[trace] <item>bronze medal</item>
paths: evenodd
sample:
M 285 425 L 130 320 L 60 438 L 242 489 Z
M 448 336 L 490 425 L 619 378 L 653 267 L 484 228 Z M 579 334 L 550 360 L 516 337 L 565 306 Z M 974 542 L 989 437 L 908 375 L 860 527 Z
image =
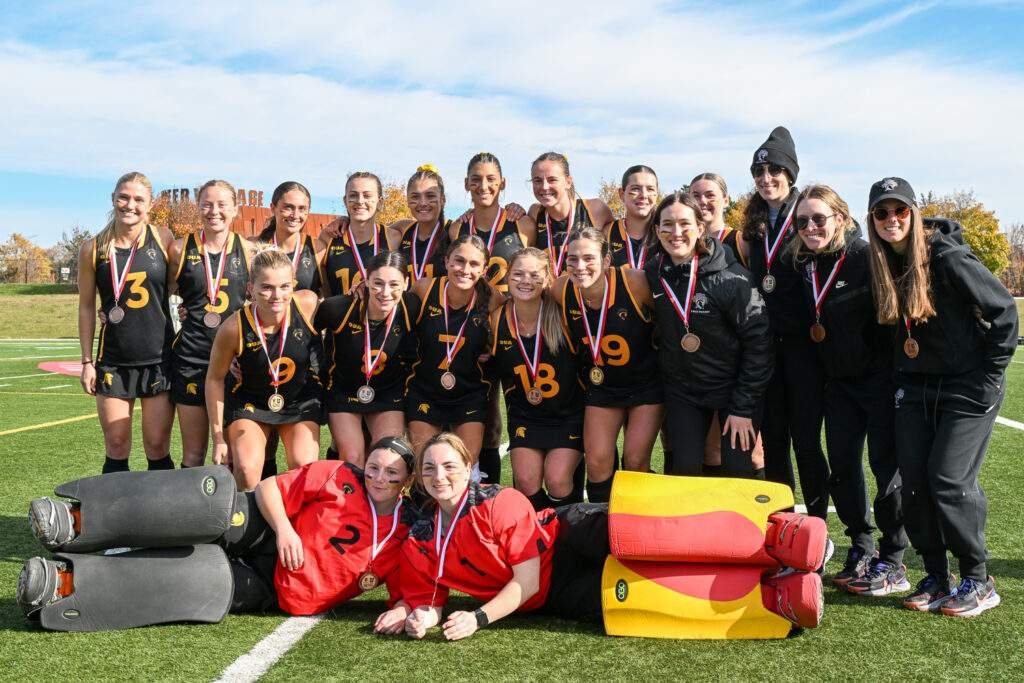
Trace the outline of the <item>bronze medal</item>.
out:
M 367 570 L 358 578 L 358 585 L 362 591 L 370 591 L 377 587 L 380 583 L 379 579 L 371 570 Z
M 826 331 L 823 325 L 819 322 L 815 322 L 810 328 L 810 337 L 813 342 L 820 343 L 826 338 Z
M 375 391 L 370 385 L 363 385 L 357 389 L 356 396 L 357 399 L 360 403 L 367 404 L 371 403 L 374 399 L 375 395 Z
M 440 382 L 441 386 L 446 390 L 451 390 L 455 387 L 456 383 L 456 377 L 451 371 L 447 371 L 441 375 Z
M 604 371 L 599 367 L 595 366 L 590 369 L 589 374 L 589 378 L 591 383 L 596 386 L 602 384 L 605 378 Z
M 276 413 L 281 411 L 285 404 L 284 397 L 278 393 L 274 393 L 269 398 L 267 403 L 269 410 Z
M 693 333 L 688 332 L 681 338 L 680 343 L 683 350 L 688 353 L 694 353 L 701 347 L 701 340 L 699 336 Z
M 775 277 L 770 274 L 766 274 L 762 280 L 762 288 L 764 292 L 769 293 L 773 292 L 776 286 L 776 281 Z
M 107 314 L 107 321 L 113 324 L 117 324 L 123 321 L 125 314 L 124 309 L 116 305 L 110 309 Z
M 912 359 L 917 357 L 919 353 L 919 344 L 914 338 L 907 338 L 904 343 L 903 348 L 905 355 Z
M 204 314 L 203 319 L 204 325 L 209 328 L 213 329 L 218 327 L 221 323 L 221 317 L 218 313 L 210 311 Z
M 542 402 L 543 398 L 542 392 L 539 388 L 535 387 L 526 392 L 526 397 L 528 402 L 532 405 L 538 405 Z

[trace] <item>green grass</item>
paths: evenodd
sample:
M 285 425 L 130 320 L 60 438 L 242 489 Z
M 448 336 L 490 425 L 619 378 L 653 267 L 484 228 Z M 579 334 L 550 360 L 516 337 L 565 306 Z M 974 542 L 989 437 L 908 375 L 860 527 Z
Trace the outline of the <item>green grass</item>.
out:
M 34 294 L 44 295 L 65 294 L 77 294 L 78 290 L 76 284 L 72 283 L 63 284 L 45 283 L 30 283 L 26 284 L 10 283 L 4 283 L 0 285 L 0 296 L 8 296 Z
M 826 587 L 826 619 L 820 628 L 780 641 L 697 642 L 606 637 L 598 627 L 532 616 L 512 616 L 459 643 L 446 643 L 436 632 L 421 642 L 373 636 L 369 626 L 381 609 L 382 589 L 340 608 L 312 630 L 266 674 L 267 680 L 323 679 L 406 680 L 429 678 L 438 680 L 697 679 L 733 680 L 932 679 L 1010 679 L 1024 670 L 1024 539 L 1019 491 L 1024 490 L 1024 469 L 1020 465 L 1024 432 L 997 425 L 981 477 L 990 501 L 988 531 L 991 565 L 1004 605 L 972 621 L 911 613 L 899 608 L 897 599 L 860 600 Z M 214 626 L 176 625 L 97 634 L 48 633 L 30 629 L 14 603 L 15 584 L 24 558 L 43 553 L 29 532 L 24 513 L 30 498 L 51 493 L 56 484 L 99 471 L 103 444 L 96 419 L 88 420 L 0 437 L 0 676 L 0 680 L 81 679 L 210 680 L 283 621 L 282 615 L 231 616 Z M 80 393 L 76 378 L 50 375 L 4 379 L 37 373 L 35 356 L 77 356 L 74 342 L 22 344 L 0 343 L 0 431 L 94 413 L 94 400 Z M 1000 414 L 1024 422 L 1024 353 L 1009 371 L 1009 393 Z M 847 545 L 834 514 L 829 522 L 840 560 Z M 913 581 L 923 575 L 917 556 L 907 553 Z M 136 444 L 131 461 L 134 470 L 145 467 L 140 445 Z M 462 597 L 454 604 L 468 606 L 474 603 Z M 171 452 L 180 452 L 176 433 Z
M 42 339 L 64 338 L 77 339 L 77 315 L 78 293 L 44 293 L 12 292 L 7 288 L 16 287 L 12 285 L 2 285 L 0 291 L 0 320 L 4 321 L 0 333 L 0 337 L 7 339 L 33 338 Z M 38 288 L 38 285 L 16 286 L 19 287 Z

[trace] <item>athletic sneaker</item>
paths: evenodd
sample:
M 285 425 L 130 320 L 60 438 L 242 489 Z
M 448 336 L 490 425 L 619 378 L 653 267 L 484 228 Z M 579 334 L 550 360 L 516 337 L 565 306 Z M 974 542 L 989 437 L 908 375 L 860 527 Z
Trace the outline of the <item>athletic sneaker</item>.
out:
M 34 535 L 45 548 L 55 551 L 75 538 L 74 524 L 71 505 L 63 500 L 56 500 L 46 497 L 31 500 L 28 514 L 31 529 Z
M 903 606 L 908 609 L 916 611 L 936 611 L 953 595 L 956 578 L 952 573 L 944 582 L 930 574 L 918 583 L 914 592 L 903 600 Z
M 905 565 L 898 565 L 878 560 L 874 560 L 867 571 L 863 576 L 848 583 L 846 587 L 847 591 L 854 594 L 879 597 L 898 592 L 904 592 L 912 588 L 907 578 Z
M 823 556 L 822 564 L 814 571 L 820 576 L 823 576 L 825 567 L 835 553 L 835 546 L 831 539 L 826 537 L 825 550 Z
M 999 594 L 995 590 L 993 577 L 989 576 L 985 582 L 965 577 L 956 589 L 953 596 L 943 603 L 939 611 L 944 615 L 962 617 L 968 617 L 975 616 L 999 605 L 1001 601 Z
M 16 601 L 27 617 L 32 618 L 45 606 L 54 602 L 61 597 L 59 593 L 61 585 L 60 572 L 66 570 L 66 565 L 39 557 L 33 557 L 26 561 L 19 576 L 16 592 Z
M 842 569 L 832 577 L 833 584 L 844 588 L 850 581 L 862 577 L 868 569 L 874 556 L 865 552 L 862 548 L 856 547 L 851 547 L 848 552 L 846 561 Z

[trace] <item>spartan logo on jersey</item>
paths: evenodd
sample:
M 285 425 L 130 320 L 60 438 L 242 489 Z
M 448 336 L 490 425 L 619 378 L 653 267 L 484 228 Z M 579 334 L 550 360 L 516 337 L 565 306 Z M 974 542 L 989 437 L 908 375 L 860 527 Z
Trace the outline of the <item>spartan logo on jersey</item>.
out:
M 103 383 L 108 386 L 112 385 L 113 378 L 112 377 L 112 373 L 108 372 L 104 372 Z
M 250 412 L 254 412 L 254 405 L 251 403 L 245 403 L 244 408 L 245 411 Z
M 709 300 L 708 296 L 705 293 L 701 292 L 699 293 L 695 293 L 693 300 L 693 306 L 696 311 L 704 312 L 708 310 Z
M 306 267 L 310 267 L 312 264 L 312 259 L 307 255 L 301 259 L 302 266 Z
M 197 395 L 197 383 L 191 382 L 186 385 L 186 394 L 191 395 Z
M 429 414 L 430 410 L 430 407 L 428 403 L 420 403 L 418 407 L 418 412 L 425 414 Z
M 513 238 L 511 235 L 507 235 L 503 240 L 503 242 L 507 245 L 512 245 L 513 243 Z
M 482 323 L 482 318 L 479 314 L 474 314 L 471 319 L 475 327 L 480 327 Z
M 526 438 L 526 426 L 517 426 L 515 430 L 515 436 L 518 438 Z
M 304 331 L 300 328 L 293 328 L 293 337 L 297 340 L 301 341 L 304 337 Z
M 761 148 L 763 149 L 758 150 L 756 157 L 757 163 L 763 163 L 767 161 L 768 153 L 767 149 Z
M 898 184 L 898 181 L 892 178 L 885 178 L 881 184 L 882 189 L 886 191 L 891 191 L 897 188 Z
M 157 253 L 155 249 L 151 247 L 146 250 L 146 255 L 151 259 L 155 259 L 157 255 Z
M 621 307 L 616 310 L 616 315 L 622 320 L 626 320 L 629 312 L 625 308 Z
M 238 256 L 234 256 L 231 260 L 231 266 L 234 271 L 238 271 L 241 266 L 241 260 Z

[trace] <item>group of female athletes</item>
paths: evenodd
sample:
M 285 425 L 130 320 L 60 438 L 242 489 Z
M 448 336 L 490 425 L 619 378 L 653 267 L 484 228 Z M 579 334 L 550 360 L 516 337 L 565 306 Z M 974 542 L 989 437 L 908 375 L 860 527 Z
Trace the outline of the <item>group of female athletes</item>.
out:
M 582 468 L 589 502 L 607 502 L 615 468 L 646 471 L 660 431 L 669 474 L 760 477 L 794 486 L 791 445 L 809 514 L 825 518 L 830 495 L 852 543 L 846 561 L 832 580 L 856 595 L 883 595 L 911 590 L 902 558 L 909 537 L 928 571 L 903 604 L 909 608 L 969 617 L 999 604 L 987 567 L 984 532 L 987 503 L 977 478 L 1004 389 L 1004 372 L 1017 343 L 1014 300 L 969 250 L 954 222 L 923 219 L 908 181 L 892 176 L 871 186 L 864 236 L 847 203 L 825 184 L 796 188 L 799 165 L 790 132 L 779 126 L 754 153 L 750 169 L 755 188 L 738 231 L 723 222 L 730 196 L 721 176 L 702 172 L 684 191 L 663 194 L 650 167 L 632 166 L 622 176 L 623 217 L 615 220 L 605 201 L 578 196 L 565 155 L 545 152 L 530 167 L 535 203 L 529 210 L 498 203 L 506 182 L 498 158 L 486 152 L 471 157 L 464 182 L 473 208 L 454 221 L 445 216 L 445 186 L 432 166 L 418 168 L 406 184 L 411 219 L 380 225 L 381 183 L 371 172 L 354 172 L 344 185 L 347 216 L 330 224 L 315 241 L 302 232 L 311 206 L 309 191 L 297 182 L 283 183 L 273 192 L 270 223 L 254 243 L 231 232 L 236 193 L 225 180 L 207 181 L 197 196 L 203 229 L 179 239 L 147 223 L 153 188 L 141 173 L 118 179 L 110 223 L 81 249 L 79 322 L 85 391 L 95 394 L 106 446 L 105 472 L 127 469 L 134 401 L 141 398 L 144 447 L 151 469 L 170 469 L 169 441 L 175 408 L 182 436 L 182 467 L 202 464 L 212 435 L 214 463 L 230 463 L 240 489 L 253 490 L 281 440 L 291 469 L 319 459 L 319 426 L 326 421 L 333 437 L 332 457 L 365 467 L 370 443 L 407 433 L 419 458 L 417 474 L 439 511 L 421 559 L 439 555 L 425 584 L 446 585 L 502 603 L 490 620 L 524 606 L 527 591 L 507 588 L 544 545 L 532 536 L 513 553 L 501 547 L 525 521 L 541 535 L 552 518 L 542 511 L 583 500 Z M 465 582 L 444 583 L 445 553 L 457 520 L 472 513 L 489 516 L 464 534 L 495 534 L 479 543 L 492 554 L 486 590 L 468 568 Z M 500 397 L 504 396 L 514 491 L 479 485 L 500 480 Z M 420 634 L 437 620 L 409 612 L 383 615 L 379 628 Z M 877 487 L 873 521 L 861 459 L 865 439 Z M 179 294 L 181 331 L 173 336 L 166 297 Z M 99 342 L 93 355 L 97 291 L 101 304 Z M 950 571 L 947 552 L 959 561 L 960 583 Z

